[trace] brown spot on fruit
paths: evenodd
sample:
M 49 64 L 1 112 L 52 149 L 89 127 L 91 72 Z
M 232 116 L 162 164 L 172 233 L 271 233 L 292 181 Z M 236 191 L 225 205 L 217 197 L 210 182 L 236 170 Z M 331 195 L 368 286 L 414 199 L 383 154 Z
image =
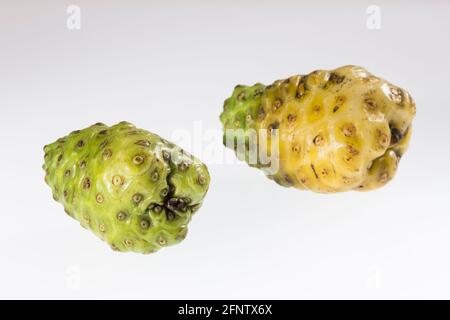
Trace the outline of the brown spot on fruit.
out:
M 322 135 L 320 134 L 316 136 L 315 136 L 313 140 L 313 144 L 316 146 L 320 146 L 323 145 L 324 141 L 324 139 Z
M 337 105 L 341 105 L 346 101 L 346 97 L 344 96 L 338 96 L 337 95 L 336 100 Z
M 332 72 L 329 77 L 328 81 L 333 84 L 339 84 L 343 82 L 345 78 L 345 76 L 336 74 L 337 73 Z
M 347 147 L 346 147 L 349 154 L 354 155 L 358 155 L 359 153 L 359 151 L 352 146 L 351 145 L 347 145 Z
M 133 242 L 133 241 L 129 239 L 125 239 L 124 241 L 124 245 L 127 247 L 132 247 L 134 243 Z
M 283 102 L 282 101 L 280 98 L 276 98 L 278 99 L 275 99 L 273 106 L 273 111 L 277 111 L 281 106 Z
M 321 110 L 321 106 L 319 105 L 315 105 L 313 108 L 313 113 L 318 114 Z
M 113 175 L 112 181 L 113 185 L 118 186 L 120 186 L 124 184 L 124 179 L 123 177 L 119 175 L 115 175 L 114 177 Z
M 162 235 L 158 237 L 158 240 L 157 240 L 160 246 L 163 246 L 167 244 L 167 241 Z
M 138 166 L 144 163 L 145 159 L 145 157 L 141 155 L 135 155 L 133 158 L 133 163 Z
M 237 96 L 237 100 L 240 101 L 241 101 L 245 100 L 246 96 L 245 91 L 241 91 Z
M 258 118 L 261 120 L 265 118 L 265 111 L 263 107 L 261 106 L 259 106 L 257 114 Z
M 148 220 L 144 219 L 143 218 L 140 222 L 140 227 L 145 230 L 146 228 L 147 230 L 150 226 L 150 222 Z
M 301 148 L 299 147 L 301 146 L 296 145 L 292 147 L 292 151 L 296 153 L 300 153 Z
M 168 195 L 169 191 L 167 188 L 163 188 L 160 192 L 160 196 L 163 198 L 164 198 Z
M 341 129 L 341 130 L 346 137 L 351 137 L 355 135 L 356 131 L 356 127 L 351 123 L 347 123 L 349 124 L 345 124 Z
M 151 146 L 151 142 L 147 140 L 137 140 L 139 141 L 135 142 L 135 144 L 141 146 L 145 147 L 149 147 Z
M 162 152 L 163 158 L 163 159 L 167 161 L 170 160 L 171 157 L 169 152 L 168 151 L 164 151 Z
M 117 213 L 117 220 L 122 221 L 123 221 L 127 218 L 127 214 L 125 212 L 121 211 Z
M 181 162 L 179 165 L 179 170 L 183 172 L 187 171 L 189 167 L 189 164 L 185 162 Z
M 371 98 L 368 98 L 364 99 L 364 101 L 365 105 L 368 110 L 373 111 L 377 109 L 377 104 L 375 100 Z
M 200 174 L 197 179 L 198 184 L 202 185 L 202 186 L 206 183 L 206 179 L 204 175 L 202 174 Z
M 112 151 L 110 149 L 106 149 L 103 153 L 102 156 L 103 160 L 107 160 L 111 158 L 112 154 Z
M 339 110 L 339 106 L 335 105 L 337 106 L 334 106 L 333 111 L 332 109 L 333 113 L 334 113 L 338 111 Z
M 387 134 L 386 134 L 380 130 L 377 130 L 377 140 L 379 145 L 384 148 L 388 146 L 389 142 L 389 138 Z
M 382 182 L 382 183 L 387 181 L 388 179 L 388 173 L 386 172 L 382 172 L 379 177 L 379 181 Z
M 289 114 L 287 117 L 288 122 L 294 122 L 297 118 L 297 116 L 293 114 Z
M 77 143 L 77 147 L 80 148 L 84 146 L 85 144 L 86 143 L 82 140 L 79 140 Z
M 104 198 L 102 194 L 98 193 L 96 196 L 96 201 L 99 205 L 100 204 L 104 202 Z
M 90 215 L 84 214 L 83 216 L 83 220 L 86 225 L 90 225 L 91 220 L 89 216 Z
M 90 178 L 87 177 L 83 179 L 82 187 L 84 190 L 88 190 L 91 186 L 91 183 Z
M 132 200 L 135 204 L 139 204 L 142 200 L 143 199 L 143 195 L 139 193 L 137 193 L 132 196 Z

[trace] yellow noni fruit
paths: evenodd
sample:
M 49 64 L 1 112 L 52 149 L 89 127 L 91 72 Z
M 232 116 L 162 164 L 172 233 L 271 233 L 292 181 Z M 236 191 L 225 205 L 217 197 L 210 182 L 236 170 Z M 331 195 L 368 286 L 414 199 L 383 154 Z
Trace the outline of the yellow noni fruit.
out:
M 258 147 L 265 146 L 270 153 L 273 137 L 271 133 L 277 131 L 279 169 L 267 176 L 284 186 L 324 193 L 340 192 L 351 190 L 372 190 L 384 185 L 394 177 L 400 159 L 407 149 L 412 131 L 411 124 L 416 112 L 415 103 L 409 94 L 405 90 L 371 74 L 362 67 L 354 66 L 345 66 L 334 70 L 318 70 L 306 75 L 296 75 L 284 80 L 279 80 L 268 86 L 259 83 L 252 86 L 236 86 L 231 97 L 226 100 L 220 118 L 228 137 L 236 140 L 244 135 L 246 152 L 256 143 Z M 249 131 L 266 132 L 266 136 L 257 133 L 257 140 L 249 139 Z M 259 168 L 265 167 L 260 163 L 249 163 Z M 232 147 L 237 150 L 237 143 Z

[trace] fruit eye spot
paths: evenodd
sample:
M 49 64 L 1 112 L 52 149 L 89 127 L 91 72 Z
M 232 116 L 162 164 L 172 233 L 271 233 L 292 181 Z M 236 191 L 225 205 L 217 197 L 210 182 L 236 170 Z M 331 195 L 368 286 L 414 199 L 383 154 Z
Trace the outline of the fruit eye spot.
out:
M 166 161 L 170 159 L 170 153 L 166 151 L 163 151 L 162 156 L 163 154 L 163 159 L 167 160 Z
M 162 189 L 160 193 L 161 197 L 163 197 L 163 198 L 167 196 L 169 191 L 167 190 L 169 189 L 166 188 Z
M 120 211 L 117 215 L 117 219 L 120 221 L 124 221 L 126 219 L 127 215 L 127 214 L 121 211 L 121 213 Z
M 104 199 L 103 195 L 99 193 L 99 194 L 96 195 L 96 199 L 97 203 L 101 204 L 102 202 L 103 204 Z
M 324 137 L 323 139 L 322 134 L 321 136 L 320 134 L 316 136 L 313 140 L 314 145 L 319 146 L 320 146 L 323 144 L 324 140 Z
M 388 136 L 384 133 L 380 131 L 378 131 L 378 143 L 383 147 L 387 146 L 389 141 L 389 140 Z
M 103 155 L 103 160 L 107 160 L 110 159 L 112 155 L 112 151 L 109 149 L 108 149 L 104 151 L 102 157 Z
M 296 120 L 297 116 L 293 114 L 289 114 L 287 117 L 288 122 L 292 122 Z
M 186 162 L 181 162 L 183 163 L 180 163 L 179 167 L 180 171 L 184 172 L 185 171 L 187 170 L 189 166 Z
M 159 173 L 156 171 L 155 170 L 152 174 L 152 181 L 154 181 L 154 182 L 158 181 L 159 177 Z
M 64 175 L 66 176 L 64 177 L 69 177 L 71 173 L 71 171 L 70 170 L 66 170 Z
M 200 185 L 204 185 L 206 183 L 206 179 L 204 175 L 202 174 L 200 174 L 197 179 L 197 180 Z
M 240 92 L 237 96 L 237 100 L 241 101 L 245 99 L 245 92 L 244 91 Z
M 278 110 L 281 106 L 283 102 L 282 101 L 280 98 L 277 98 L 274 103 L 273 108 L 274 111 Z
M 83 218 L 84 222 L 89 225 L 91 220 L 89 216 L 88 215 L 84 215 Z
M 77 147 L 81 148 L 81 146 L 82 148 L 85 144 L 83 140 L 79 140 L 77 143 Z
M 135 194 L 134 194 L 132 198 L 133 202 L 137 204 L 141 202 L 143 198 L 143 196 L 141 194 L 137 193 Z
M 388 174 L 386 172 L 382 172 L 384 173 L 380 174 L 379 179 L 380 182 L 384 182 L 387 181 L 388 177 Z
M 134 144 L 145 147 L 150 147 L 151 144 L 150 141 L 146 140 L 140 140 L 138 141 Z
M 91 183 L 89 178 L 85 178 L 83 181 L 83 189 L 86 190 L 90 188 L 91 184 Z
M 140 155 L 136 155 L 135 157 L 134 155 L 133 162 L 136 165 L 140 165 L 145 161 L 144 157 Z
M 320 105 L 316 105 L 315 107 L 314 105 L 313 112 L 317 114 L 320 112 L 321 108 L 321 106 Z
M 158 239 L 158 243 L 162 246 L 166 245 L 167 241 L 163 236 L 160 236 Z
M 367 97 L 364 101 L 364 102 L 366 106 L 369 110 L 375 110 L 377 107 L 377 105 L 374 99 L 368 98 Z
M 106 230 L 106 228 L 104 224 L 100 224 L 99 227 L 100 232 L 104 233 Z
M 125 239 L 124 242 L 125 246 L 130 247 L 134 246 L 133 245 L 133 241 L 129 239 Z
M 352 124 L 351 123 L 343 126 L 341 130 L 346 137 L 350 137 L 354 136 L 354 135 L 356 131 L 356 127 Z
M 140 221 L 140 227 L 143 229 L 148 229 L 150 225 L 149 221 L 148 221 L 144 219 Z
M 116 175 L 117 176 L 113 176 L 112 181 L 113 185 L 117 186 L 122 185 L 123 185 L 124 181 L 124 178 L 122 176 Z

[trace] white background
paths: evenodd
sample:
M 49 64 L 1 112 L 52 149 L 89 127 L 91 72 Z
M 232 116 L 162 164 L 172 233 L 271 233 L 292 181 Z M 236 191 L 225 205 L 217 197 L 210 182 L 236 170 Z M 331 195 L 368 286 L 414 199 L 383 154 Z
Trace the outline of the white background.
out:
M 0 298 L 147 298 L 151 299 L 244 298 L 292 299 L 307 298 L 450 298 L 450 207 L 449 203 L 450 75 L 450 5 L 441 1 L 332 1 L 124 1 L 5 1 L 0 2 L 0 244 Z M 418 104 L 411 147 L 402 160 L 396 178 L 382 190 L 366 193 L 351 192 L 332 195 L 323 195 L 281 187 L 245 165 L 211 162 L 201 150 L 195 154 L 208 163 L 213 181 L 203 207 L 193 219 L 187 239 L 179 245 L 164 249 L 153 255 L 117 253 L 65 215 L 61 206 L 53 200 L 44 180 L 42 146 L 72 131 L 101 121 L 111 125 L 124 119 L 169 139 L 179 130 L 194 131 L 195 123 L 202 125 L 202 132 L 220 130 L 219 116 L 223 101 L 237 84 L 270 83 L 274 80 L 319 69 L 331 69 L 348 64 L 357 64 L 409 91 Z M 70 30 L 66 28 L 67 8 L 71 3 L 81 7 L 81 30 Z M 368 5 L 378 5 L 381 10 L 381 30 L 367 28 Z M 213 144 L 221 151 L 221 139 L 210 142 L 202 135 L 204 147 Z M 188 142 L 180 142 L 189 151 L 194 151 Z

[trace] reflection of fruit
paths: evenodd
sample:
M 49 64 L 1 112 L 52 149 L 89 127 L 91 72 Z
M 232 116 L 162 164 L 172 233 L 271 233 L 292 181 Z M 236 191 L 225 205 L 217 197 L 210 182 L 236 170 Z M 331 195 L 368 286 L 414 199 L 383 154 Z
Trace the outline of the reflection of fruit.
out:
M 186 236 L 188 224 L 192 215 L 200 206 L 208 188 L 210 177 L 205 165 L 173 144 L 152 133 L 139 129 L 128 123 L 123 122 L 111 127 L 99 123 L 80 131 L 74 131 L 68 136 L 60 139 L 44 148 L 45 160 L 46 182 L 51 187 L 55 200 L 63 204 L 67 213 L 80 222 L 82 226 L 91 230 L 98 236 L 110 244 L 113 249 L 120 251 L 134 251 L 144 253 L 151 253 L 162 247 L 180 242 Z
M 319 70 L 304 76 L 299 75 L 275 82 L 271 85 L 237 86 L 230 98 L 225 101 L 221 121 L 228 135 L 235 140 L 245 138 L 247 151 L 254 140 L 249 139 L 249 129 L 271 131 L 278 128 L 279 140 L 279 171 L 268 176 L 282 185 L 326 193 L 353 190 L 371 190 L 382 186 L 393 178 L 400 158 L 406 151 L 412 130 L 411 123 L 415 113 L 415 104 L 407 92 L 369 73 L 363 68 L 355 66 L 346 66 L 330 71 Z M 270 146 L 271 134 L 264 141 L 260 139 L 256 144 Z M 261 163 L 254 166 L 261 168 Z

